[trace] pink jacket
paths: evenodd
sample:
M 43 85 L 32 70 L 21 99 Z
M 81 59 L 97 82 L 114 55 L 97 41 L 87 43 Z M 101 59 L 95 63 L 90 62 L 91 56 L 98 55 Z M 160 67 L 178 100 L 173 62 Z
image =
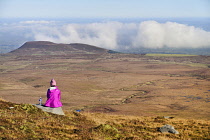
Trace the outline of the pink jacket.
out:
M 47 100 L 45 104 L 45 106 L 55 108 L 63 106 L 62 105 L 61 100 L 60 102 L 61 94 L 61 93 L 57 86 L 55 87 L 50 87 L 47 92 Z

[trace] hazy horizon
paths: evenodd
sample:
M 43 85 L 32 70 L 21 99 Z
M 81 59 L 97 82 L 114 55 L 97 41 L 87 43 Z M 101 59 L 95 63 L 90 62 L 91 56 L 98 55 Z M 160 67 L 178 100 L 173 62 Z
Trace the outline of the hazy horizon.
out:
M 1 52 L 3 53 L 8 52 L 21 46 L 24 42 L 31 41 L 49 41 L 57 43 L 83 43 L 93 45 L 104 48 L 114 50 L 127 50 L 132 49 L 143 48 L 156 49 L 165 47 L 178 48 L 210 48 L 210 23 L 210 18 L 126 18 L 114 18 L 110 19 L 96 18 L 92 19 L 80 18 L 75 18 L 70 19 L 66 18 L 48 19 L 26 18 L 8 18 L 0 22 L 0 29 L 1 37 L 0 42 Z
M 140 0 L 115 0 L 117 1 L 109 0 L 105 1 L 99 0 L 85 1 L 87 0 L 62 0 L 58 1 L 54 0 L 38 0 L 34 1 L 20 0 L 2 0 L 0 3 L 0 27 L 0 53 L 8 52 L 19 47 L 24 43 L 28 41 L 51 41 L 57 43 L 83 43 L 114 50 L 135 50 L 145 48 L 151 49 L 174 48 L 180 49 L 181 48 L 193 49 L 202 48 L 210 48 L 210 2 L 207 0 L 179 0 L 173 1 L 161 0 L 157 1 L 153 0 L 144 1 Z

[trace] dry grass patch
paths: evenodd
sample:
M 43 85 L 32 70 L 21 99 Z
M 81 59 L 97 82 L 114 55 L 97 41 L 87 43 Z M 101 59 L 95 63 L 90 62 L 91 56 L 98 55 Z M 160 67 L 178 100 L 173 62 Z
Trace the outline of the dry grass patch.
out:
M 32 105 L 26 104 L 16 104 L 4 101 L 1 98 L 0 102 L 1 106 L 0 107 L 1 118 L 0 127 L 0 139 L 95 139 L 93 140 L 102 139 L 145 139 L 210 139 L 209 129 L 210 127 L 210 121 L 181 119 L 179 118 L 167 119 L 163 117 L 143 117 L 127 116 L 111 115 L 100 113 L 87 113 L 69 112 L 65 111 L 66 116 L 55 115 L 50 113 L 44 112 Z M 158 128 L 166 124 L 170 124 L 181 134 L 162 133 L 158 131 Z

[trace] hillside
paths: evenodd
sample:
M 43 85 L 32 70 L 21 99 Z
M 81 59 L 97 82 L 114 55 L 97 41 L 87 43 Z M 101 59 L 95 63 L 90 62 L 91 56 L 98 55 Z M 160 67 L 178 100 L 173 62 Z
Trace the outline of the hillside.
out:
M 183 55 L 177 54 L 147 54 L 143 55 L 135 54 L 111 53 L 107 50 L 101 50 L 97 53 L 97 48 L 83 45 L 74 44 L 66 45 L 66 51 L 60 51 L 65 48 L 65 44 L 57 44 L 50 42 L 27 42 L 26 44 L 11 53 L 0 56 L 0 98 L 5 99 L 0 101 L 0 139 L 106 139 L 157 139 L 161 140 L 180 139 L 209 139 L 210 114 L 209 110 L 210 104 L 210 56 Z M 36 104 L 41 96 L 44 103 L 46 99 L 46 92 L 49 87 L 49 82 L 51 78 L 55 78 L 58 86 L 62 93 L 61 99 L 66 116 L 59 116 L 44 112 L 29 104 Z M 162 133 L 158 131 L 158 128 L 166 124 L 172 125 L 181 134 Z M 168 119 L 162 116 L 172 116 Z M 56 51 L 58 45 L 62 46 Z M 81 112 L 75 112 L 75 110 L 81 110 Z
M 66 139 L 82 139 L 80 140 L 91 139 L 95 140 L 102 139 L 123 139 L 121 140 L 129 139 L 141 140 L 145 139 L 158 140 L 174 139 L 172 140 L 181 139 L 210 139 L 210 135 L 209 131 L 210 121 L 188 119 L 168 118 L 160 117 L 141 117 L 127 116 L 111 115 L 99 113 L 81 113 L 70 111 L 72 112 L 65 112 L 66 116 L 62 116 L 56 115 L 50 113 L 44 112 L 32 105 L 26 104 L 17 104 L 5 101 L 0 98 L 0 111 L 1 115 L 0 128 L 0 139 L 53 139 L 59 140 Z M 179 132 L 179 134 L 165 133 L 159 132 L 159 128 L 166 124 L 173 125 L 175 129 Z
M 77 43 L 69 44 L 59 44 L 51 42 L 45 41 L 30 41 L 32 42 L 27 42 L 25 43 L 19 48 L 10 52 L 10 54 L 17 55 L 61 55 L 78 54 L 99 54 L 108 53 L 109 50 L 105 49 L 90 45 Z

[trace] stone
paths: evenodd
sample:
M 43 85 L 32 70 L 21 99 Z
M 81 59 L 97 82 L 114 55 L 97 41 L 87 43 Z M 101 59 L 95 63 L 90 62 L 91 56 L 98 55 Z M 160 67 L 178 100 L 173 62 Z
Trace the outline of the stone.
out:
M 163 118 L 168 119 L 173 119 L 175 117 L 167 116 L 163 116 Z
M 36 104 L 33 105 L 36 106 L 36 107 L 41 109 L 46 112 L 48 112 L 59 115 L 65 115 L 61 107 L 55 108 L 47 107 L 42 105 Z
M 167 124 L 165 125 L 164 126 L 159 128 L 160 132 L 165 133 L 169 133 L 178 134 L 180 133 L 176 130 L 175 130 L 173 126 Z

